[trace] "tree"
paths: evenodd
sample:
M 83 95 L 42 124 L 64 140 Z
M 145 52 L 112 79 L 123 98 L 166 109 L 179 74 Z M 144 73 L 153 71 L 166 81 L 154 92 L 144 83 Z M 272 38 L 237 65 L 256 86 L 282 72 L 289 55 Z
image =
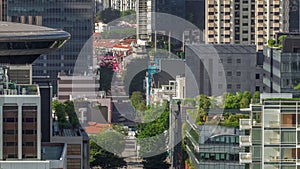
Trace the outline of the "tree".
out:
M 124 151 L 125 147 L 125 144 L 124 135 L 118 132 L 111 130 L 108 130 L 101 132 L 97 134 L 94 138 L 94 139 L 98 145 L 99 144 L 102 147 L 106 149 L 108 151 L 115 154 L 120 154 Z
M 146 108 L 146 103 L 141 92 L 140 91 L 136 91 L 134 92 L 133 92 L 130 98 L 131 105 L 138 111 L 141 112 L 145 110 Z
M 121 14 L 121 18 L 122 17 L 129 15 L 133 15 L 137 13 L 136 12 L 135 10 L 127 10 L 125 11 L 121 11 L 120 16 Z
M 224 108 L 229 109 L 238 109 L 240 105 L 239 106 L 239 102 L 238 98 L 231 93 L 228 93 L 226 98 L 225 100 L 225 104 Z
M 99 166 L 104 169 L 112 169 L 121 168 L 127 165 L 123 158 L 121 158 L 105 150 L 101 147 L 95 142 L 91 139 L 90 142 L 90 165 L 91 167 L 95 167 Z
M 54 101 L 53 104 L 53 110 L 54 110 L 57 117 L 57 120 L 60 128 L 64 128 L 68 126 L 68 122 L 66 118 L 66 113 L 65 109 L 64 104 L 57 101 Z
M 240 106 L 241 108 L 245 108 L 249 107 L 251 101 L 251 97 L 252 97 L 250 92 L 248 91 L 244 91 L 242 98 L 240 102 Z
M 257 91 L 255 92 L 254 93 L 252 98 L 252 102 L 255 103 L 259 103 L 260 101 L 260 93 L 261 92 Z
M 150 169 L 154 169 L 159 168 L 165 169 L 169 168 L 169 164 L 166 161 L 167 154 L 165 153 L 166 147 L 165 143 L 166 141 L 166 136 L 164 132 L 168 129 L 169 125 L 169 111 L 165 110 L 156 120 L 148 123 L 140 124 L 138 125 L 137 130 L 138 128 L 137 140 L 140 147 L 139 153 L 142 158 L 143 156 L 143 162 L 144 168 Z M 163 152 L 162 154 L 156 155 L 156 153 L 160 153 L 158 152 Z
M 77 115 L 75 111 L 75 107 L 73 102 L 71 101 L 68 101 L 64 102 L 64 107 L 65 111 L 67 114 L 69 118 L 69 121 L 74 128 L 78 126 L 79 125 L 79 121 Z
M 273 39 L 269 39 L 268 42 L 268 46 L 273 47 L 276 43 L 277 42 Z
M 113 9 L 109 8 L 104 9 L 106 10 L 101 11 L 99 17 L 97 17 L 105 23 L 108 23 L 121 17 L 120 11 L 118 10 Z
M 209 99 L 206 95 L 202 94 L 200 95 L 195 99 L 197 99 L 198 107 L 198 108 L 202 108 L 202 109 L 206 110 L 210 108 L 211 104 L 210 97 Z

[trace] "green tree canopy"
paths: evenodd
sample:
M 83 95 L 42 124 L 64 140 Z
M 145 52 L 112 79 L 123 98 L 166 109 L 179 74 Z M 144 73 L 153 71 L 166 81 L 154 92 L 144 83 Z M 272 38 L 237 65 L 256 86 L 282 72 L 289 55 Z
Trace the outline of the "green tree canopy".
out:
M 121 168 L 127 165 L 123 158 L 121 158 L 118 156 L 112 153 L 107 151 L 101 147 L 95 142 L 91 139 L 90 142 L 90 165 L 91 167 L 95 167 L 99 166 L 104 169 L 114 169 Z
M 130 98 L 131 105 L 138 111 L 141 112 L 145 110 L 146 108 L 146 103 L 141 92 L 140 91 L 136 91 L 134 92 L 133 92 Z

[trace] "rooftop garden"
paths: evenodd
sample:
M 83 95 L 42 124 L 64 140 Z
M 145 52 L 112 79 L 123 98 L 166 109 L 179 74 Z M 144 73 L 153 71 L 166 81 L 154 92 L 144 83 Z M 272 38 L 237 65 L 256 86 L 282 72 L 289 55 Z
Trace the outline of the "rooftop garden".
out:
M 268 46 L 271 47 L 276 47 L 280 49 L 282 49 L 282 44 L 283 40 L 288 36 L 286 35 L 281 35 L 280 37 L 279 35 L 278 42 L 280 43 L 275 42 L 277 41 L 273 39 L 269 39 L 268 42 Z
M 254 103 L 258 103 L 260 98 L 259 92 L 254 92 L 253 97 L 249 91 L 242 92 L 244 93 L 237 92 L 236 94 L 228 93 L 224 93 L 222 97 L 217 98 L 213 97 L 209 97 L 205 95 L 200 95 L 195 98 L 188 98 L 183 101 L 183 105 L 188 106 L 194 107 L 195 108 L 188 109 L 187 112 L 195 121 L 195 123 L 199 125 L 208 124 L 216 125 L 216 124 L 224 126 L 233 127 L 239 127 L 239 119 L 244 118 L 249 118 L 249 114 L 243 114 L 240 112 L 240 108 L 248 108 L 251 102 Z M 213 111 L 217 111 L 220 110 L 220 114 L 213 114 Z M 210 109 L 212 114 L 208 115 Z
M 74 103 L 71 101 L 67 101 L 62 103 L 58 101 L 53 101 L 52 104 L 52 108 L 54 112 L 54 120 L 58 122 L 58 124 L 60 132 L 62 132 L 62 130 L 67 128 L 70 129 L 74 129 L 80 126 L 79 121 L 77 115 L 75 111 Z

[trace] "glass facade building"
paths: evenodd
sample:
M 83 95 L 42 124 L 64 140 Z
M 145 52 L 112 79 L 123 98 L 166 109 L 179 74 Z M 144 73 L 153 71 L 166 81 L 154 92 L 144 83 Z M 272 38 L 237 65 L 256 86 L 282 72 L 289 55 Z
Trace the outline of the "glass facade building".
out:
M 294 96 L 299 97 L 300 95 L 300 91 L 293 88 L 300 83 L 300 61 L 299 63 L 300 55 L 300 44 L 299 46 L 300 39 L 300 35 L 289 35 L 282 41 L 282 48 L 265 46 L 264 49 L 264 61 L 263 65 L 264 73 L 263 81 L 264 85 L 264 92 L 273 93 L 293 93 Z
M 245 147 L 249 147 L 249 152 L 245 153 L 240 153 L 240 163 L 249 164 L 251 169 L 296 169 L 300 168 L 299 162 L 300 154 L 299 144 L 300 142 L 299 131 L 300 117 L 299 115 L 300 99 L 294 99 L 290 98 L 276 98 L 270 99 L 268 98 L 262 99 L 260 104 L 255 104 L 251 105 L 251 119 L 240 119 L 240 127 L 244 129 L 250 130 L 249 142 L 248 146 L 244 143 L 240 142 L 240 146 L 244 144 Z
M 240 132 L 238 128 L 212 125 L 196 125 L 192 117 L 187 113 L 187 124 L 185 130 L 185 143 L 187 152 L 195 168 L 200 169 L 243 169 L 248 168 L 248 164 L 239 164 L 239 152 L 245 152 L 244 148 L 239 146 L 240 135 L 244 135 L 244 131 Z
M 48 55 L 42 55 L 33 63 L 33 77 L 38 77 L 49 76 L 54 87 L 54 93 L 56 93 L 56 84 L 58 72 L 64 72 L 69 74 L 73 74 L 73 69 L 77 59 L 84 45 L 92 35 L 94 27 L 93 22 L 95 2 L 91 0 L 33 0 L 29 1 L 17 0 L 8 0 L 8 19 L 13 22 L 17 22 L 41 25 L 53 28 L 65 30 L 71 34 L 71 38 L 69 42 L 65 44 L 63 48 L 55 52 Z M 84 57 L 86 57 L 86 63 L 80 65 L 84 67 L 90 66 L 88 62 L 92 60 L 92 45 L 90 50 L 85 50 Z M 39 78 L 35 80 L 39 83 Z

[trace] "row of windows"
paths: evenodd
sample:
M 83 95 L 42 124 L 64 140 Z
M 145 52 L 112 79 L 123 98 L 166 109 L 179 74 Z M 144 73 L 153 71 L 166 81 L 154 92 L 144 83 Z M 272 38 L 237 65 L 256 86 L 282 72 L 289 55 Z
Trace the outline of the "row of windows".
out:
M 205 160 L 220 161 L 239 161 L 239 154 L 235 154 L 219 153 L 200 153 L 200 160 Z
M 224 136 L 218 136 L 210 138 L 205 142 L 208 143 L 215 143 L 220 144 L 220 143 L 235 144 L 239 144 L 239 137 L 237 136 L 226 136 L 222 135 Z
M 16 117 L 17 118 L 11 117 L 9 118 L 3 118 L 3 122 L 18 122 L 18 118 Z
M 240 64 L 241 63 L 241 59 L 239 57 L 237 60 L 236 58 L 236 63 Z M 232 58 L 227 58 L 227 63 L 232 63 Z M 219 63 L 223 63 L 223 59 L 221 59 L 220 58 Z
M 18 130 L 5 130 L 4 129 L 3 134 L 12 135 L 19 133 L 18 132 Z M 37 134 L 37 130 L 22 130 L 22 134 Z
M 18 146 L 18 143 L 16 142 L 3 142 L 3 146 Z M 34 146 L 35 145 L 34 142 L 24 142 L 23 141 L 22 146 Z

